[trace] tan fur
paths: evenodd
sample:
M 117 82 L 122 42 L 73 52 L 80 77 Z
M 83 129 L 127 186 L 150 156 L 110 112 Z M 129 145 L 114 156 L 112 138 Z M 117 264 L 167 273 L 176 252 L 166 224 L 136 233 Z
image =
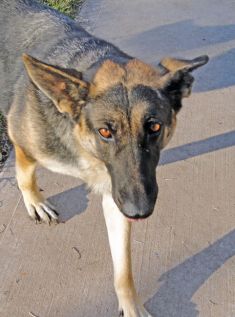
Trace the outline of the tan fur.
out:
M 33 159 L 24 152 L 18 145 L 14 145 L 15 149 L 16 159 L 16 161 L 19 167 L 24 171 L 26 171 L 34 165 L 35 165 L 35 160 Z
M 125 79 L 126 74 L 125 69 L 118 64 L 110 60 L 106 60 L 98 70 L 93 80 L 93 85 L 91 85 L 90 91 L 90 95 L 93 97 L 103 93 L 103 92 L 107 90 L 113 86 L 124 81 Z
M 135 86 L 139 84 L 149 86 L 158 87 L 158 82 L 160 75 L 158 71 L 153 67 L 137 59 L 133 59 L 126 64 L 128 65 L 122 66 L 110 60 L 105 61 L 99 69 L 93 79 L 92 84 L 90 88 L 90 95 L 93 97 L 97 96 L 103 93 L 110 88 L 120 83 L 124 85 L 129 88 Z
M 27 92 L 27 97 L 24 112 L 23 118 L 21 122 L 21 129 L 20 140 L 23 140 L 24 148 L 27 148 L 27 153 L 26 157 L 37 160 L 40 156 L 40 152 L 39 152 L 37 143 L 40 138 L 40 136 L 35 128 L 35 123 L 31 116 L 30 112 L 32 111 L 32 105 L 37 104 L 37 99 L 34 93 L 28 88 Z M 11 118 L 16 110 L 20 101 L 18 100 L 18 96 L 16 96 L 12 105 L 10 111 L 8 115 L 8 133 L 11 140 L 14 146 L 21 144 L 22 145 L 19 141 L 19 136 L 14 124 L 14 120 Z M 19 146 L 19 149 L 25 153 Z
M 132 116 L 131 127 L 131 131 L 133 136 L 138 136 L 139 132 L 140 132 L 140 128 L 142 128 L 141 121 L 146 111 L 147 106 L 145 102 L 139 102 L 139 103 L 135 105 L 135 106 L 132 110 Z
M 127 77 L 127 81 L 128 87 L 132 87 L 140 84 L 152 87 L 156 86 L 156 84 L 158 80 L 160 75 L 154 67 L 147 64 L 137 59 L 133 59 L 126 65 Z
M 22 192 L 26 194 L 27 192 L 27 196 L 31 196 L 31 199 L 35 201 L 40 201 L 41 199 L 41 195 L 38 188 L 35 175 L 36 161 L 29 157 L 19 146 L 15 145 L 14 148 L 15 148 L 16 160 L 16 174 L 19 188 L 20 188 Z
M 160 89 L 164 88 L 167 83 L 173 78 L 176 72 L 190 66 L 190 61 L 186 61 L 170 58 L 165 58 L 159 63 L 169 71 L 165 74 L 161 75 L 160 71 L 152 66 L 141 61 L 137 59 L 130 60 L 127 64 L 122 66 L 110 60 L 105 61 L 99 69 L 93 79 L 89 92 L 92 97 L 95 97 L 102 94 L 110 88 L 118 84 L 122 84 L 128 88 L 131 88 L 137 85 L 143 85 L 155 88 Z
M 52 221 L 57 221 L 58 216 L 56 212 L 54 211 L 54 207 L 47 201 L 44 198 L 40 192 L 36 182 L 35 170 L 36 168 L 36 161 L 34 160 L 25 153 L 23 149 L 16 145 L 14 145 L 15 149 L 16 157 L 16 174 L 19 187 L 22 193 L 26 208 L 27 208 L 29 216 L 36 221 L 39 220 L 48 223 Z
M 171 72 L 175 72 L 179 70 L 181 70 L 189 66 L 190 65 L 190 61 L 186 61 L 178 59 L 170 58 L 171 57 L 166 57 L 161 61 L 161 65 Z
M 166 126 L 164 130 L 163 140 L 162 143 L 162 147 L 160 148 L 163 148 L 168 144 L 172 137 L 174 133 L 176 127 L 177 121 L 176 115 L 174 111 L 172 109 L 172 121 L 170 126 Z

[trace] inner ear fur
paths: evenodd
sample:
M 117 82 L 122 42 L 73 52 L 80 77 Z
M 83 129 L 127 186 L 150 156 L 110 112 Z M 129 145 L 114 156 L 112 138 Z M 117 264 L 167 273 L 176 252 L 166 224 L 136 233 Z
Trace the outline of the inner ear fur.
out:
M 172 72 L 176 72 L 180 70 L 190 71 L 190 72 L 194 70 L 199 67 L 200 67 L 204 65 L 209 61 L 209 57 L 207 55 L 203 55 L 191 60 L 178 59 L 167 57 L 162 60 L 161 59 L 160 65 L 166 69 L 168 71 Z
M 88 93 L 89 88 L 89 84 L 81 79 L 81 73 L 78 74 L 80 78 L 76 76 L 69 70 L 67 71 L 55 66 L 50 65 L 42 62 L 26 54 L 25 53 L 22 57 L 25 67 L 29 76 L 32 81 L 47 97 L 51 99 L 57 108 L 61 113 L 68 113 L 72 116 L 79 115 L 80 109 L 85 103 Z

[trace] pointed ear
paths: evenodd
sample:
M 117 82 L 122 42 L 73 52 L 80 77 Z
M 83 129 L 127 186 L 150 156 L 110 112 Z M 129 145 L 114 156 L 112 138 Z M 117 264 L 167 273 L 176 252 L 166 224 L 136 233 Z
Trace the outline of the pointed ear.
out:
M 79 115 L 82 106 L 85 104 L 88 93 L 89 88 L 89 84 L 78 78 L 68 70 L 61 70 L 60 68 L 46 64 L 28 55 L 24 54 L 22 57 L 26 69 L 29 76 L 32 81 L 47 97 L 51 99 L 57 108 L 61 113 L 68 113 L 72 116 L 76 116 Z
M 181 106 L 181 98 L 190 96 L 192 85 L 194 79 L 190 72 L 207 63 L 209 59 L 208 56 L 204 55 L 196 58 L 192 60 L 185 60 L 169 58 L 165 58 L 160 62 L 160 66 L 163 71 L 163 74 L 160 81 L 162 90 L 169 96 L 172 102 L 172 107 L 176 112 L 180 110 Z

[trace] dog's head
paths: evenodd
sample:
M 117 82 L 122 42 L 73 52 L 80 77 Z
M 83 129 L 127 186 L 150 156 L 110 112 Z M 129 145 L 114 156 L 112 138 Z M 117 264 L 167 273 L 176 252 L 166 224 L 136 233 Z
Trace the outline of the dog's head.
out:
M 127 64 L 121 65 L 109 60 L 105 61 L 97 71 L 90 84 L 82 80 L 82 75 L 75 76 L 68 71 L 42 63 L 31 57 L 24 55 L 24 62 L 29 75 L 34 84 L 52 100 L 59 111 L 69 113 L 75 123 L 78 142 L 89 152 L 105 164 L 111 179 L 113 199 L 123 214 L 129 218 L 135 219 L 148 217 L 153 211 L 158 192 L 155 171 L 159 160 L 160 150 L 170 141 L 176 125 L 176 117 L 181 107 L 182 98 L 189 96 L 193 82 L 192 71 L 208 62 L 208 56 L 202 56 L 192 60 L 181 60 L 169 58 L 162 60 L 158 68 L 155 68 L 135 59 L 130 60 Z

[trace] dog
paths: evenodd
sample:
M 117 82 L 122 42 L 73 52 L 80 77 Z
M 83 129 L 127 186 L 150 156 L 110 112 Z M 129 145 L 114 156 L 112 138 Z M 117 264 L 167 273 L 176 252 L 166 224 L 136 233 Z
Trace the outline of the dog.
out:
M 145 309 L 138 298 L 134 285 L 131 268 L 130 243 L 131 222 L 147 218 L 152 214 L 158 193 L 155 171 L 159 160 L 160 152 L 170 140 L 176 127 L 176 117 L 182 106 L 182 99 L 190 94 L 193 81 L 192 71 L 208 62 L 208 56 L 201 56 L 191 60 L 164 58 L 157 67 L 149 65 L 123 52 L 115 46 L 88 33 L 74 21 L 55 10 L 31 0 L 2 0 L 0 6 L 0 39 L 1 43 L 0 60 L 0 101 L 1 109 L 7 116 L 9 135 L 15 149 L 16 161 L 16 176 L 29 216 L 37 222 L 58 222 L 58 215 L 54 206 L 42 196 L 36 182 L 35 169 L 40 165 L 50 170 L 80 178 L 97 193 L 103 194 L 102 202 L 114 267 L 114 284 L 119 304 L 119 316 L 132 317 L 144 317 L 151 316 Z

